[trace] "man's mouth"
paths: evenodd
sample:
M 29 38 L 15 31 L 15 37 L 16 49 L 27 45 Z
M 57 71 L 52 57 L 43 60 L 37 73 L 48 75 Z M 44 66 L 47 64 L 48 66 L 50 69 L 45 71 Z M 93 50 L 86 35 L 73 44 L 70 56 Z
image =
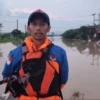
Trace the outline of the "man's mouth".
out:
M 36 33 L 35 36 L 37 37 L 41 37 L 39 38 L 43 37 L 43 33 Z
M 44 35 L 41 33 L 36 33 L 35 35 L 40 36 Z

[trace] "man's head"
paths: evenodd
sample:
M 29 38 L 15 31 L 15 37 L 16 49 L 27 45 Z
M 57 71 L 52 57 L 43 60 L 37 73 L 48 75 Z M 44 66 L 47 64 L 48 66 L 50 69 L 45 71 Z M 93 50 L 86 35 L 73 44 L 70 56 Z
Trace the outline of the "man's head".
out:
M 46 37 L 48 31 L 49 33 L 50 29 L 50 22 L 49 17 L 46 13 L 41 10 L 36 10 L 35 12 L 31 13 L 30 17 L 29 15 L 28 23 L 28 27 L 27 27 L 29 34 L 30 32 L 33 38 L 33 40 L 38 41 L 44 41 Z

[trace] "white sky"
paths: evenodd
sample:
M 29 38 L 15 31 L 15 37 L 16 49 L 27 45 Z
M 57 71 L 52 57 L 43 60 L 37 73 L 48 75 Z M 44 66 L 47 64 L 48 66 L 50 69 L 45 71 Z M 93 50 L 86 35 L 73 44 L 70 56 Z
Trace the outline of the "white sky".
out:
M 98 13 L 100 13 L 100 0 L 0 0 L 0 23 L 4 23 L 3 24 L 2 32 L 9 32 L 16 28 L 16 22 L 17 18 L 19 19 L 19 29 L 23 31 L 24 31 L 24 25 L 27 24 L 27 20 L 30 13 L 37 9 L 41 9 L 45 11 L 50 17 L 51 21 L 51 25 L 52 29 L 51 31 L 54 31 L 59 33 L 71 28 L 77 28 L 81 26 L 81 25 L 85 25 L 89 24 L 92 25 L 93 23 L 93 17 L 91 15 L 94 13 L 96 13 L 96 18 L 98 18 Z M 20 16 L 19 17 L 10 17 L 8 16 L 10 16 Z M 19 18 L 21 16 L 22 18 Z

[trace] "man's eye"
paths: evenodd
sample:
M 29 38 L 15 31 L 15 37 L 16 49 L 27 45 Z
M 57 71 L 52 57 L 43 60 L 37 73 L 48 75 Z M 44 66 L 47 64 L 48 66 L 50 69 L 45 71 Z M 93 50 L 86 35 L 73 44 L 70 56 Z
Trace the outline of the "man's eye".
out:
M 35 26 L 37 24 L 35 22 L 31 24 Z
M 43 26 L 46 24 L 43 22 L 40 24 Z

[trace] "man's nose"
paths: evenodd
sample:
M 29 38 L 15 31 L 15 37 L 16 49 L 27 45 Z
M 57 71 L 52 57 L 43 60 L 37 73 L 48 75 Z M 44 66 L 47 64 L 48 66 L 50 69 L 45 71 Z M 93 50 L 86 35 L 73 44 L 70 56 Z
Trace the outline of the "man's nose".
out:
M 40 25 L 37 25 L 36 28 L 38 30 L 40 30 Z

